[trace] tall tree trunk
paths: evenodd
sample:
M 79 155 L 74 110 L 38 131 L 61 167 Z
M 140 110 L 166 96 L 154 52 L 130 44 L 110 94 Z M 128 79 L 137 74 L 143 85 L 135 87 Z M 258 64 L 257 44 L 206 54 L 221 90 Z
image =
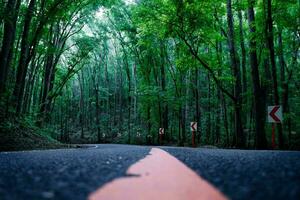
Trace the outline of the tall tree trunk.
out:
M 10 63 L 11 60 L 13 56 L 13 49 L 16 31 L 16 24 L 18 16 L 21 0 L 9 0 L 7 1 L 5 11 L 6 17 L 4 21 L 3 37 L 2 41 L 2 45 L 0 53 L 0 97 L 5 91 L 5 87 L 7 79 Z
M 186 110 L 185 106 L 185 102 L 183 101 L 184 102 L 180 102 L 180 120 L 181 118 L 180 122 L 182 133 L 182 145 L 184 145 L 186 141 L 186 129 L 185 127 L 186 123 L 185 108 Z M 186 88 L 185 87 L 183 91 L 183 88 L 181 88 L 184 84 L 186 77 L 186 75 L 184 75 L 180 74 L 181 79 L 180 81 L 181 85 L 180 90 L 180 96 L 182 97 L 185 93 Z
M 236 141 L 234 141 L 234 145 L 238 147 L 239 148 L 243 148 L 245 145 L 242 122 L 242 118 L 241 114 L 242 110 L 242 96 L 241 94 L 242 90 L 241 75 L 238 58 L 237 58 L 235 42 L 234 29 L 234 24 L 232 12 L 232 4 L 231 0 L 227 0 L 227 11 L 228 33 L 228 44 L 230 53 L 230 57 L 233 73 L 234 79 L 235 77 L 234 92 L 234 98 L 235 96 L 234 107 L 235 111 L 234 112 L 235 117 L 234 118 L 235 123 L 235 127 Z
M 123 72 L 120 64 L 119 67 L 120 65 L 119 70 L 119 94 L 118 98 L 119 110 L 119 123 L 118 121 L 119 127 L 119 132 L 122 132 L 123 130 L 123 124 L 124 120 L 123 117 L 124 111 L 123 113 L 124 105 L 124 97 L 123 84 L 124 86 L 123 81 Z
M 207 116 L 208 114 L 206 121 L 206 127 L 207 125 L 206 134 L 206 145 L 210 144 L 211 130 L 211 83 L 210 76 L 208 73 L 207 77 L 208 87 L 208 92 L 207 96 L 208 100 L 207 107 Z
M 230 137 L 228 123 L 228 114 L 227 110 L 226 99 L 223 93 L 221 93 L 221 99 L 222 107 L 223 115 L 224 125 L 226 136 L 226 146 L 229 147 L 231 143 L 230 142 Z
M 34 58 L 32 64 L 31 62 L 30 72 L 28 76 L 28 80 L 26 82 L 25 92 L 24 101 L 23 112 L 27 114 L 30 108 L 32 93 L 33 88 L 35 83 L 36 77 L 37 76 L 40 63 L 40 58 Z
M 193 120 L 195 122 L 197 122 L 197 129 L 196 134 L 197 142 L 199 145 L 201 137 L 200 120 L 200 112 L 199 95 L 199 71 L 197 67 L 196 68 L 194 71 L 193 82 L 193 93 L 194 103 L 193 101 L 191 102 L 195 104 L 195 110 Z
M 270 58 L 272 69 L 272 78 L 273 82 L 274 98 L 275 104 L 278 105 L 280 104 L 278 88 L 277 72 L 276 65 L 275 57 L 274 42 L 273 24 L 272 13 L 272 4 L 271 0 L 267 0 L 267 16 L 268 34 L 267 41 L 268 45 Z M 284 140 L 282 130 L 282 124 L 280 123 L 277 124 L 278 136 L 279 148 L 282 149 L 284 148 Z
M 298 55 L 299 48 L 296 37 L 297 37 L 295 33 L 295 38 L 294 38 L 292 47 L 293 51 L 292 58 L 291 66 L 289 68 L 285 68 L 287 67 L 285 62 L 284 60 L 283 49 L 282 40 L 280 37 L 279 45 L 281 50 L 280 51 L 280 56 L 282 56 L 282 58 L 280 58 L 281 65 L 283 65 L 284 69 L 292 69 L 290 70 L 286 70 L 288 75 L 287 78 L 282 77 L 283 83 L 283 92 L 282 96 L 283 102 L 283 110 L 285 113 L 289 113 L 290 112 L 289 97 L 289 83 L 292 78 L 294 69 L 296 68 Z M 288 114 L 286 120 L 287 122 L 288 135 L 289 147 L 291 144 L 292 119 L 290 114 Z M 281 71 L 283 72 L 280 73 L 286 72 L 282 70 Z M 283 76 L 286 74 L 280 74 Z M 281 33 L 280 36 L 281 37 L 282 37 Z
M 246 105 L 247 101 L 247 98 L 246 97 L 248 84 L 247 86 L 247 77 L 246 60 L 246 51 L 244 37 L 243 23 L 243 19 L 242 10 L 240 9 L 238 10 L 239 26 L 239 33 L 240 41 L 241 55 L 241 59 L 242 77 L 242 91 L 244 96 L 243 100 Z
M 107 107 L 106 113 L 108 117 L 108 119 L 106 125 L 106 132 L 110 132 L 108 131 L 111 130 L 112 120 L 111 116 L 112 112 L 111 114 L 112 108 L 112 96 L 110 95 L 108 95 L 106 103 L 106 107 Z M 108 68 L 108 64 L 106 61 L 105 66 L 105 79 L 106 85 L 108 92 L 111 92 L 110 80 L 109 77 Z
M 17 70 L 17 74 L 13 95 L 13 99 L 15 106 L 17 115 L 20 114 L 22 106 L 23 101 L 23 97 L 25 84 L 25 80 L 28 68 L 27 60 L 29 52 L 29 35 L 31 24 L 32 19 L 34 11 L 35 4 L 35 0 L 31 0 L 29 4 L 28 9 L 25 16 L 22 37 L 21 47 L 21 51 L 18 68 Z
M 81 75 L 79 74 L 78 73 L 78 78 L 80 90 L 80 98 L 79 107 L 80 109 L 79 114 L 80 112 L 79 117 L 79 121 L 81 129 L 81 134 L 80 138 L 83 139 L 84 139 L 84 116 L 85 112 L 84 103 L 84 87 L 83 89 L 84 85 L 83 76 L 83 71 L 81 71 Z
M 117 74 L 118 76 L 117 67 L 118 66 L 114 65 L 114 78 L 115 76 L 114 81 L 114 103 L 113 118 L 113 126 L 116 126 L 117 124 L 117 113 L 118 95 L 117 89 L 118 81 L 117 81 L 118 79 Z
M 166 53 L 165 48 L 163 43 L 161 41 L 161 63 L 160 67 L 161 79 L 161 88 L 163 93 L 166 94 L 166 82 L 165 65 L 166 65 L 165 60 Z M 164 128 L 165 132 L 166 139 L 169 141 L 170 137 L 169 138 L 168 127 L 168 104 L 164 99 L 163 103 L 163 107 L 162 122 L 162 127 Z
M 99 94 L 98 89 L 99 91 L 97 84 L 96 84 L 94 89 L 94 93 L 96 100 L 96 122 L 97 132 L 97 136 L 98 140 L 97 140 L 100 144 L 102 141 L 101 137 L 100 118 L 100 109 Z
M 51 99 L 49 96 L 49 94 L 51 91 L 53 87 L 54 83 L 55 70 L 54 55 L 53 49 L 55 49 L 55 35 L 57 35 L 52 25 L 50 29 L 49 38 L 49 47 L 45 63 L 44 64 L 44 78 L 42 98 L 40 104 L 40 117 L 38 123 L 39 126 L 41 126 L 43 122 L 47 121 L 49 118 L 49 113 L 50 109 Z
M 131 142 L 131 98 L 132 100 L 131 95 L 131 74 L 129 65 L 128 60 L 128 58 L 126 50 L 124 46 L 122 46 L 124 55 L 124 59 L 123 61 L 125 65 L 125 69 L 127 78 L 128 86 L 128 125 L 127 123 L 128 131 L 128 138 L 127 143 L 130 144 Z
M 216 139 L 215 141 L 217 145 L 220 144 L 221 134 L 221 122 L 220 124 L 221 116 L 222 105 L 221 100 L 221 92 L 217 87 L 217 100 L 219 105 L 216 110 L 216 121 L 215 119 L 216 126 L 215 131 Z
M 138 101 L 137 88 L 138 90 L 137 86 L 138 82 L 137 73 L 137 67 L 135 62 L 133 65 L 132 73 L 133 71 L 134 87 L 133 85 L 134 89 L 133 105 L 133 109 L 134 117 L 133 115 L 134 120 L 134 124 L 137 125 L 139 123 L 138 120 L 138 112 L 137 114 L 138 106 Z
M 150 140 L 148 141 L 150 144 L 154 144 L 153 143 L 154 138 L 153 135 L 151 135 L 151 109 L 149 105 L 147 107 L 147 138 Z
M 256 38 L 254 37 L 256 33 L 255 18 L 254 10 L 253 8 L 255 1 L 253 0 L 248 0 L 248 20 L 251 37 L 250 36 L 249 44 L 251 73 L 253 85 L 254 104 L 255 120 L 255 130 L 257 142 L 256 143 L 256 148 L 259 149 L 265 149 L 267 146 L 267 142 L 265 132 L 265 115 L 264 111 L 266 108 L 264 103 L 263 102 L 263 92 L 260 83 L 260 77 L 259 73 L 257 56 L 256 49 Z
M 222 93 L 220 89 L 217 86 L 217 95 L 219 103 L 219 109 L 217 110 L 216 129 L 216 133 L 217 143 L 221 142 L 221 126 L 220 121 L 222 116 L 222 111 L 223 109 L 224 126 L 226 134 L 226 143 L 229 147 L 229 135 L 227 119 L 227 112 L 225 98 Z M 218 64 L 220 68 L 219 69 L 217 73 L 218 73 L 218 77 L 222 75 L 221 69 L 223 58 L 222 59 L 223 47 L 222 42 L 218 42 L 217 40 L 216 45 L 216 49 Z M 221 33 L 222 35 L 222 30 Z
M 285 75 L 286 77 L 285 66 L 285 61 L 283 51 L 282 31 L 283 30 L 279 30 L 278 37 L 279 56 L 280 72 L 280 76 L 281 86 L 283 90 L 282 95 L 282 100 L 283 112 L 286 113 L 287 111 L 288 106 L 288 102 L 286 98 L 285 97 L 285 92 L 286 94 L 285 88 L 286 80 Z
M 96 108 L 95 113 L 95 117 L 96 121 L 95 121 L 97 129 L 97 142 L 100 143 L 102 142 L 101 127 L 100 116 L 101 112 L 99 96 L 99 84 L 97 79 L 96 78 L 97 74 L 100 73 L 96 70 L 96 66 L 94 66 L 93 69 L 91 77 L 92 77 L 93 87 L 93 91 L 95 99 L 95 104 Z M 104 139 L 105 141 L 105 138 Z

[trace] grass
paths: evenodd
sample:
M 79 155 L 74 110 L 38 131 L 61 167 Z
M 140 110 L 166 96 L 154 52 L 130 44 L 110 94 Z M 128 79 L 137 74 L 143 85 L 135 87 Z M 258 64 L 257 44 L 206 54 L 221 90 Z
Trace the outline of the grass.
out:
M 63 144 L 56 140 L 49 135 L 53 134 L 53 130 L 42 128 L 36 127 L 33 122 L 25 118 L 18 120 L 3 120 L 0 123 L 0 151 L 11 151 L 34 150 L 52 149 L 63 148 L 68 148 L 72 146 L 70 145 Z

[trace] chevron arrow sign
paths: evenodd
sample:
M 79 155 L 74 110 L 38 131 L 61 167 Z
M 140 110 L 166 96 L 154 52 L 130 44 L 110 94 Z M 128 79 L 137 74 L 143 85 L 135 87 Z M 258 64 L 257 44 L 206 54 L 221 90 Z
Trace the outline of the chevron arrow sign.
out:
M 268 122 L 271 123 L 282 123 L 283 119 L 282 110 L 282 106 L 268 106 Z

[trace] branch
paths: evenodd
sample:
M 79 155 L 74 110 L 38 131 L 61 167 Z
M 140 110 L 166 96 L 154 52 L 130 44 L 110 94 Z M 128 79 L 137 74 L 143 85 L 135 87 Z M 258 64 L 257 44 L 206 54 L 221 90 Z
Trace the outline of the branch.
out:
M 195 52 L 191 44 L 188 42 L 186 38 L 179 33 L 177 31 L 177 34 L 184 42 L 188 47 L 191 53 L 209 73 L 210 74 L 211 74 L 213 79 L 220 90 L 224 93 L 234 102 L 238 101 L 237 100 L 230 92 L 223 87 L 221 82 L 220 81 L 216 76 L 214 72 L 206 62 L 198 56 L 197 52 Z

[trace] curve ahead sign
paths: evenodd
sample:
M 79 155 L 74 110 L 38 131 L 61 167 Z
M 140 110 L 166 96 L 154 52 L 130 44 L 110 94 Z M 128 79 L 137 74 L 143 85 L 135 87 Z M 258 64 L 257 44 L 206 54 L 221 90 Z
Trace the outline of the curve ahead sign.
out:
M 190 124 L 191 131 L 197 131 L 197 122 L 191 122 L 191 126 Z
M 271 123 L 282 123 L 283 119 L 282 110 L 282 106 L 268 106 L 268 122 Z

